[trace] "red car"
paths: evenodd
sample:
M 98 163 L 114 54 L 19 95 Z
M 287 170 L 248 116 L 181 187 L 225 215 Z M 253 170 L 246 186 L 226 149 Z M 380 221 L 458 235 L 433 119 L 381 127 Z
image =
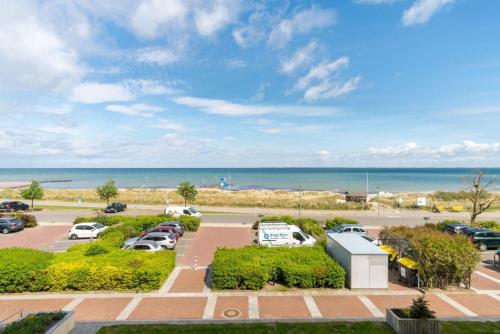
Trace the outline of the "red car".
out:
M 159 226 L 152 228 L 142 232 L 141 233 L 140 235 L 141 237 L 149 233 L 154 232 L 167 232 L 173 234 L 176 239 L 176 241 L 180 237 L 179 233 L 175 232 L 174 231 L 173 227 L 169 226 Z

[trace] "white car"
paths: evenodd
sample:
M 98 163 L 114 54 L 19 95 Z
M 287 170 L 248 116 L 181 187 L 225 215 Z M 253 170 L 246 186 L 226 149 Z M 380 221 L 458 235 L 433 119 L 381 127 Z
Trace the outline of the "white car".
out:
M 69 239 L 74 240 L 82 238 L 94 238 L 92 239 L 98 238 L 103 231 L 107 229 L 107 226 L 101 225 L 103 224 L 92 222 L 87 223 L 81 223 L 73 225 L 69 233 Z
M 259 224 L 258 231 L 258 244 L 266 246 L 287 246 L 291 247 L 300 246 L 312 246 L 316 244 L 316 239 L 310 235 L 306 234 L 298 227 L 294 225 L 289 225 L 283 222 L 278 221 L 274 222 L 263 222 Z
M 174 217 L 178 217 L 182 215 L 197 217 L 201 218 L 201 213 L 196 210 L 196 209 L 192 207 L 178 206 L 170 206 L 165 209 L 165 214 L 167 215 L 171 215 Z

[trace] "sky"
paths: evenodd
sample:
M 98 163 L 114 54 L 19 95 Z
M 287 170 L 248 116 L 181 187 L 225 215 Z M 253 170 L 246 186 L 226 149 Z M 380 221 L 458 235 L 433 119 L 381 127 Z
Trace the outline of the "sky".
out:
M 2 152 L 0 167 L 389 167 L 498 167 L 500 162 L 500 1 L 484 0 L 353 0 L 319 1 L 156 0 L 16 1 L 0 0 L 0 145 Z

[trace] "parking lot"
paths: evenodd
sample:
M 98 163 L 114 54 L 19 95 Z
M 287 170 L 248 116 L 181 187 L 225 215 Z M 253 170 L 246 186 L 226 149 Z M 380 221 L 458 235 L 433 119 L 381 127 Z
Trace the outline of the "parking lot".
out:
M 24 230 L 12 233 L 0 235 L 0 248 L 17 247 L 23 247 L 55 251 L 62 251 L 70 247 L 75 242 L 66 243 L 63 241 L 68 239 L 68 232 L 70 228 L 70 225 L 64 224 L 54 224 L 52 225 L 43 225 L 32 228 L 25 228 Z

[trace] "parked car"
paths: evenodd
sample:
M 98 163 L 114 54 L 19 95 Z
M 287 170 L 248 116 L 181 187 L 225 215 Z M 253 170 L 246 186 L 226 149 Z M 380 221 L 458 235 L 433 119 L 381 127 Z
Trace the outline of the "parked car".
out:
M 475 229 L 468 234 L 468 235 L 473 243 L 477 246 L 480 251 L 485 251 L 491 248 L 497 249 L 500 245 L 500 233 L 491 230 L 483 229 Z
M 74 240 L 82 238 L 98 238 L 104 230 L 106 230 L 108 227 L 101 224 L 93 222 L 87 223 L 81 223 L 73 225 L 69 233 L 69 239 Z
M 11 217 L 3 217 L 5 218 L 0 218 L 0 229 L 1 233 L 6 234 L 13 232 L 19 231 L 24 229 L 24 224 L 20 219 Z
M 118 203 L 113 203 L 105 208 L 104 211 L 106 213 L 115 213 L 123 211 L 128 207 L 126 206 L 128 205 L 117 202 Z
M 201 213 L 196 210 L 196 209 L 192 207 L 180 206 L 170 206 L 166 208 L 165 209 L 165 214 L 167 215 L 171 215 L 174 217 L 178 217 L 182 215 L 192 216 L 195 217 L 200 217 L 201 219 Z
M 471 226 L 466 224 L 449 224 L 444 227 L 443 232 L 450 234 L 463 234 L 464 230 L 471 228 Z
M 158 226 L 153 228 L 152 228 L 145 231 L 141 232 L 140 237 L 142 237 L 153 232 L 163 232 L 172 233 L 177 240 L 180 236 L 180 234 L 174 231 L 174 229 L 170 226 Z
M 336 226 L 332 229 L 327 231 L 327 232 L 336 233 L 354 233 L 367 236 L 368 234 L 367 230 L 361 225 L 357 224 L 342 224 Z
M 160 246 L 157 242 L 149 240 L 145 241 L 140 241 L 130 246 L 128 249 L 135 250 L 140 250 L 152 252 L 155 252 L 164 250 L 164 248 Z
M 141 241 L 154 241 L 156 242 L 165 249 L 174 249 L 176 245 L 176 240 L 175 236 L 171 233 L 167 232 L 152 232 L 142 237 L 137 237 L 131 238 L 125 241 L 122 248 L 126 249 L 130 249 L 130 247 L 137 243 Z
M 29 205 L 19 201 L 8 201 L 0 204 L 0 212 L 7 212 L 24 211 L 29 210 Z
M 173 228 L 173 231 L 177 233 L 181 236 L 183 236 L 185 229 L 182 223 L 178 221 L 166 221 L 162 223 L 157 226 L 169 226 Z

